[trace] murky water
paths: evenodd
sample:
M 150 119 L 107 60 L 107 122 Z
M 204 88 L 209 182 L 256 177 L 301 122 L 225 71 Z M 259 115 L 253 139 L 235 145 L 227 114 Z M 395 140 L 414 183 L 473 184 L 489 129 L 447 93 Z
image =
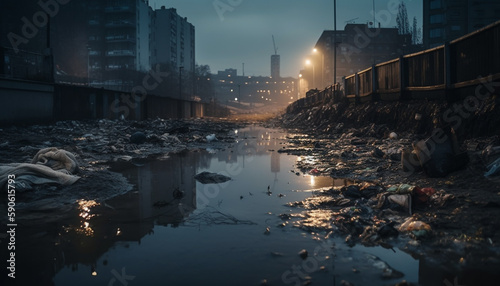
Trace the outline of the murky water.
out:
M 309 280 L 315 285 L 340 285 L 340 280 L 347 280 L 357 285 L 393 285 L 403 280 L 415 283 L 430 276 L 422 271 L 428 268 L 424 263 L 397 249 L 357 246 L 350 248 L 339 238 L 322 233 L 305 232 L 283 219 L 279 215 L 301 213 L 297 208 L 290 208 L 285 204 L 312 196 L 312 190 L 347 183 L 343 180 L 305 175 L 294 168 L 295 161 L 305 159 L 276 152 L 285 141 L 285 133 L 259 127 L 249 127 L 238 131 L 238 142 L 226 150 L 203 150 L 178 154 L 152 161 L 120 163 L 113 166 L 113 170 L 121 173 L 136 186 L 132 191 L 104 202 L 81 200 L 71 219 L 53 222 L 38 229 L 20 230 L 18 256 L 19 281 L 26 280 L 26 285 L 97 285 L 259 285 L 265 280 L 270 285 L 300 285 Z M 194 175 L 204 171 L 219 173 L 232 177 L 231 182 L 203 185 L 194 180 Z M 382 279 L 384 269 L 387 265 L 402 273 L 404 277 L 393 279 Z M 298 253 L 304 248 L 309 252 L 304 260 Z M 438 279 L 428 285 L 442 285 L 443 278 Z

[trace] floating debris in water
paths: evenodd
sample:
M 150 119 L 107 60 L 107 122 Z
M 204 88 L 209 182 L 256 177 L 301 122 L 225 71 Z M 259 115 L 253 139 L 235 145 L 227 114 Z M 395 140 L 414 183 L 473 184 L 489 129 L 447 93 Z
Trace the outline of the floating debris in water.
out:
M 302 259 L 306 259 L 308 256 L 308 251 L 304 249 L 301 250 L 301 252 L 300 250 L 298 254 Z

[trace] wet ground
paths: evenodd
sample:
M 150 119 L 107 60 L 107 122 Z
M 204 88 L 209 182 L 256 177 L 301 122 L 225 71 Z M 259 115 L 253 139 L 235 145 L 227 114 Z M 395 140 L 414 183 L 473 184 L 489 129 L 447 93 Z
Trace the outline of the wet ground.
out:
M 430 180 L 419 174 L 404 176 L 398 173 L 398 163 L 362 154 L 373 149 L 367 144 L 353 144 L 353 134 L 339 138 L 316 138 L 253 125 L 246 127 L 224 123 L 202 123 L 164 122 L 164 128 L 157 128 L 155 123 L 131 126 L 119 122 L 115 135 L 96 140 L 82 139 L 59 143 L 73 148 L 83 163 L 81 182 L 67 188 L 51 187 L 20 194 L 16 248 L 17 285 L 352 285 L 395 285 L 405 280 L 414 285 L 480 285 L 498 280 L 498 256 L 498 186 L 484 181 L 466 182 L 475 175 L 465 171 L 442 180 Z M 343 186 L 357 186 L 365 183 L 385 187 L 398 183 L 417 183 L 442 189 L 455 197 L 436 209 L 426 206 L 416 210 L 416 216 L 432 226 L 431 236 L 420 238 L 406 233 L 368 243 L 353 238 L 346 243 L 349 233 L 337 227 L 334 219 L 347 216 L 338 212 L 346 207 L 354 213 L 360 205 L 351 198 L 344 206 L 332 206 L 329 202 L 343 196 L 341 192 Z M 220 184 L 201 184 L 194 179 L 195 175 L 205 171 L 224 174 L 233 180 Z M 29 157 L 29 148 L 21 149 L 23 141 L 3 147 L 3 154 L 12 154 L 12 150 L 22 150 L 5 161 L 12 162 Z M 145 143 L 131 147 L 121 129 L 131 134 L 142 128 L 148 139 Z M 392 220 L 399 223 L 410 217 L 407 213 L 397 210 L 390 214 Z M 94 133 L 103 132 L 115 123 L 105 121 L 96 125 Z M 150 136 L 168 129 L 182 144 L 168 135 L 161 138 Z M 380 140 L 378 146 L 385 151 L 393 147 L 394 142 Z M 40 145 L 61 141 L 60 136 L 47 143 L 40 131 Z M 1 237 L 1 257 L 7 257 L 5 240 Z M 203 137 L 214 133 L 220 140 L 208 142 Z M 470 191 L 489 192 L 491 200 Z M 93 138 L 84 134 L 70 134 L 75 138 Z M 475 212 L 479 217 L 466 217 Z

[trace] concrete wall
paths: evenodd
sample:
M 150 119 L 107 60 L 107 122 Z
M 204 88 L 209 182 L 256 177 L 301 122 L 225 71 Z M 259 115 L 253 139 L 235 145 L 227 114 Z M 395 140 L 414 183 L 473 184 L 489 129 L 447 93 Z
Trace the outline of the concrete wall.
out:
M 151 95 L 134 98 L 132 94 L 123 92 L 89 87 L 57 84 L 50 84 L 9 79 L 0 79 L 0 126 L 6 126 L 11 124 L 28 123 L 36 123 L 63 120 L 78 120 L 107 118 L 108 119 L 117 119 L 123 115 L 129 120 L 141 120 L 149 118 L 181 118 L 200 117 L 204 116 L 205 104 L 198 102 L 189 101 Z
M 12 80 L 8 80 L 0 79 L 0 125 L 9 125 L 15 123 L 45 122 L 53 120 L 53 101 L 54 85 L 28 81 Z

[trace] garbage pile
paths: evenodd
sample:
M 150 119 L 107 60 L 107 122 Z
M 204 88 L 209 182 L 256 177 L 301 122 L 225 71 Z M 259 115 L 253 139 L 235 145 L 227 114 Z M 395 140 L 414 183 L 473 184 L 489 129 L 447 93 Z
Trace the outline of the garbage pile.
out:
M 470 138 L 478 138 L 484 136 L 492 136 L 500 133 L 500 109 L 497 105 L 497 100 L 494 96 L 483 102 L 474 111 L 473 116 L 467 115 L 467 117 L 451 116 L 454 106 L 445 101 L 428 101 L 424 100 L 398 101 L 377 101 L 354 105 L 346 101 L 336 102 L 331 101 L 325 104 L 321 102 L 316 106 L 306 108 L 291 110 L 277 118 L 275 124 L 288 128 L 299 129 L 316 134 L 323 134 L 330 133 L 335 130 L 338 124 L 342 124 L 347 128 L 362 128 L 371 124 L 386 125 L 396 133 L 407 132 L 414 134 L 431 134 L 432 130 L 443 127 L 451 122 L 456 123 L 459 117 L 459 138 L 463 139 Z
M 344 131 L 340 133 L 332 133 L 321 135 L 290 135 L 287 142 L 277 152 L 300 156 L 294 171 L 309 175 L 321 175 L 356 180 L 376 182 L 387 185 L 391 184 L 404 183 L 414 184 L 422 181 L 426 184 L 434 184 L 429 179 L 436 178 L 446 178 L 452 176 L 466 185 L 471 184 L 468 178 L 473 177 L 479 182 L 486 182 L 485 178 L 491 180 L 500 179 L 500 140 L 496 137 L 490 137 L 478 139 L 469 139 L 462 142 L 458 141 L 452 129 L 442 130 L 428 137 L 391 131 L 386 125 L 378 125 L 372 124 L 363 128 L 354 128 L 346 129 L 340 124 L 336 128 Z
M 234 142 L 234 138 L 229 134 L 232 129 L 239 128 L 238 124 L 226 121 L 205 119 L 194 119 L 172 120 L 156 119 L 141 121 L 114 120 L 102 119 L 103 120 L 80 121 L 61 121 L 51 125 L 38 125 L 23 127 L 9 127 L 2 130 L 2 141 L 0 145 L 0 156 L 4 163 L 13 163 L 25 160 L 38 150 L 49 147 L 54 147 L 65 149 L 81 157 L 84 162 L 97 161 L 110 161 L 121 156 L 129 156 L 143 158 L 160 154 L 179 151 L 188 148 L 222 148 L 228 143 Z
M 2 140 L 0 144 L 0 188 L 5 190 L 9 175 L 16 175 L 16 209 L 23 210 L 22 218 L 28 221 L 56 220 L 72 211 L 77 200 L 86 200 L 100 202 L 130 191 L 133 187 L 123 175 L 109 170 L 109 166 L 114 162 L 129 161 L 133 163 L 160 157 L 187 149 L 224 149 L 235 140 L 230 131 L 242 125 L 227 121 L 210 119 L 197 119 L 171 120 L 157 119 L 141 121 L 113 120 L 103 119 L 83 121 L 62 121 L 47 125 L 13 126 L 0 129 Z M 6 207 L 0 203 L 0 208 Z
M 303 131 L 312 136 L 308 140 L 316 141 L 308 152 L 313 154 L 318 145 L 331 150 L 339 150 L 338 146 L 324 142 L 318 142 L 322 139 L 332 139 L 343 145 L 342 151 L 334 151 L 343 159 L 355 160 L 368 171 L 373 170 L 372 166 L 373 160 L 357 159 L 357 157 L 364 157 L 366 152 L 372 152 L 373 157 L 400 161 L 403 171 L 412 173 L 423 172 L 427 177 L 434 178 L 445 177 L 464 168 L 473 169 L 481 169 L 486 178 L 496 180 L 500 173 L 500 155 L 494 161 L 485 154 L 487 145 L 480 146 L 482 142 L 490 141 L 490 152 L 500 148 L 498 137 L 500 130 L 500 110 L 494 97 L 486 100 L 474 111 L 474 116 L 461 117 L 459 122 L 449 120 L 449 113 L 452 108 L 447 102 L 431 101 L 384 102 L 380 101 L 354 105 L 345 101 L 328 103 L 307 108 L 290 110 L 275 120 L 276 125 Z M 479 141 L 479 147 L 475 151 L 483 151 L 480 164 L 470 164 L 470 149 L 465 148 L 469 142 Z M 363 174 L 354 174 L 354 176 L 379 177 L 387 167 L 393 169 L 391 164 L 375 167 L 381 173 L 367 172 Z M 345 175 L 352 176 L 351 170 L 343 168 L 331 175 L 341 177 Z M 301 152 L 296 148 L 281 151 L 297 155 Z M 346 144 L 350 138 L 353 144 Z M 325 155 L 324 153 L 315 152 L 316 154 Z
M 443 190 L 436 190 L 430 187 L 422 188 L 406 184 L 394 185 L 387 187 L 370 183 L 362 183 L 318 191 L 313 196 L 302 201 L 289 203 L 289 207 L 301 207 L 306 211 L 293 215 L 281 215 L 282 220 L 291 220 L 295 226 L 310 231 L 323 230 L 345 235 L 347 243 L 352 246 L 357 243 L 370 246 L 386 243 L 388 239 L 399 236 L 401 233 L 414 239 L 425 239 L 433 236 L 431 224 L 428 219 L 420 215 L 420 212 L 430 208 L 441 208 L 454 199 L 453 195 Z

